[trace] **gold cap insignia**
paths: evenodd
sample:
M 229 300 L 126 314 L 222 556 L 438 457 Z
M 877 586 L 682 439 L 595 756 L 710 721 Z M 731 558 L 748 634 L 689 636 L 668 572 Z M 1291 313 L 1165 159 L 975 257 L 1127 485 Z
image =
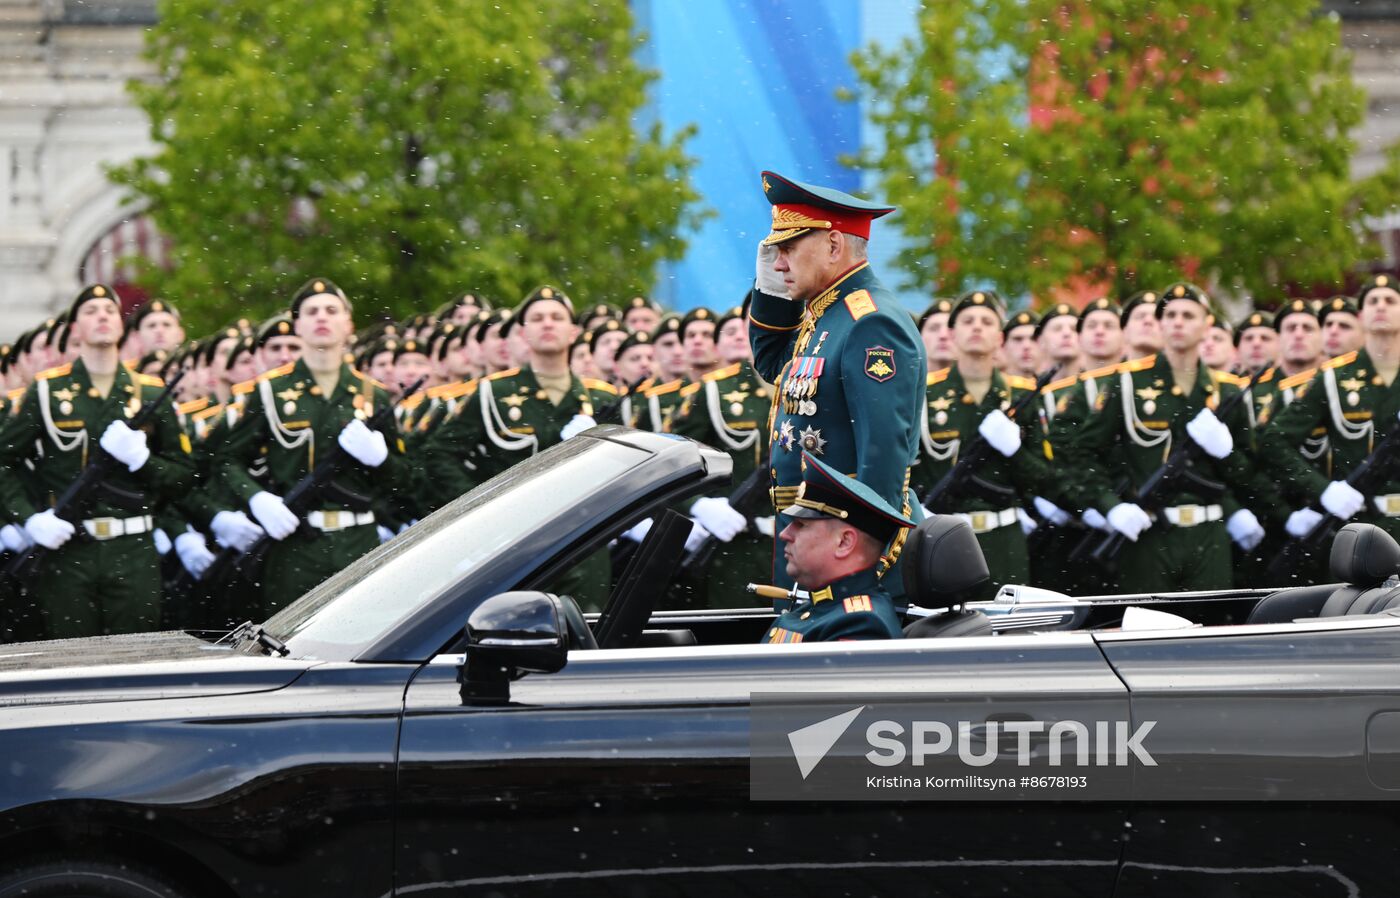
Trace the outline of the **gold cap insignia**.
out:
M 1173 292 L 1174 297 L 1179 298 L 1186 296 L 1186 290 L 1184 286 L 1178 285 Z
M 93 288 L 93 295 L 99 297 L 107 295 L 105 289 L 100 285 Z
M 1157 298 L 1155 293 L 1151 292 L 1146 292 L 1143 297 L 1144 302 L 1149 303 L 1155 303 Z
M 982 293 L 979 292 L 974 294 L 972 299 L 974 303 L 982 303 L 986 300 Z
M 1384 275 L 1381 275 L 1376 278 L 1376 284 L 1383 287 L 1388 285 L 1389 281 L 1388 277 Z
M 285 334 L 290 332 L 290 327 L 288 323 L 284 321 L 278 323 L 277 329 L 280 334 Z
M 316 281 L 313 285 L 313 289 L 318 292 L 324 291 L 325 287 L 324 283 L 320 281 Z
M 549 299 L 553 297 L 553 292 L 551 288 L 545 286 L 540 292 L 540 296 L 545 299 Z

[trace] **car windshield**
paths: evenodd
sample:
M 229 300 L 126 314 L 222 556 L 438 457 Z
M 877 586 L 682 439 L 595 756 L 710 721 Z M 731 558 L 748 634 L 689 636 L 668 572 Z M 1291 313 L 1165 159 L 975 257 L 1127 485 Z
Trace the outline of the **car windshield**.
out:
M 457 585 L 480 564 L 540 525 L 548 518 L 641 463 L 648 455 L 647 451 L 594 440 L 573 440 L 507 470 L 362 558 L 269 619 L 265 630 L 286 643 L 295 639 L 298 656 L 315 657 L 332 650 L 367 645 L 415 611 Z

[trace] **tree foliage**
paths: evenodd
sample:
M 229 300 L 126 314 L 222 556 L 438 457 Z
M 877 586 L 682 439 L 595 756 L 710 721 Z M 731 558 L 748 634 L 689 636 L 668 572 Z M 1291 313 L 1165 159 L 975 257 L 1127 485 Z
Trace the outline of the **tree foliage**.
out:
M 877 172 L 885 196 L 902 206 L 901 225 L 910 242 L 899 262 L 914 286 L 946 293 L 989 282 L 1014 295 L 1028 291 L 1045 302 L 1060 288 L 1093 285 L 1118 294 L 1161 286 L 1182 275 L 1263 301 L 1283 296 L 1292 284 L 1337 283 L 1364 251 L 1355 223 L 1361 208 L 1348 172 L 1355 145 L 1349 135 L 1362 119 L 1364 94 L 1353 84 L 1336 17 L 1320 15 L 1316 0 L 948 0 L 924 5 L 918 37 L 889 50 L 873 47 L 854 60 L 885 145 L 860 161 Z
M 146 49 L 160 77 L 131 87 L 152 122 L 158 153 L 112 173 L 146 201 L 159 228 L 174 239 L 173 269 L 148 273 L 154 288 L 212 326 L 239 310 L 272 311 L 304 280 L 317 272 L 340 282 L 361 307 L 398 314 L 430 308 L 467 289 L 511 304 L 540 282 L 560 285 L 580 302 L 616 301 L 650 288 L 658 262 L 680 257 L 685 244 L 674 236 L 697 218 L 683 134 L 666 137 L 657 126 L 641 133 L 633 121 L 653 77 L 632 59 L 637 42 L 626 0 L 553 0 L 497 4 L 450 0 L 428 4 L 365 0 L 163 0 Z

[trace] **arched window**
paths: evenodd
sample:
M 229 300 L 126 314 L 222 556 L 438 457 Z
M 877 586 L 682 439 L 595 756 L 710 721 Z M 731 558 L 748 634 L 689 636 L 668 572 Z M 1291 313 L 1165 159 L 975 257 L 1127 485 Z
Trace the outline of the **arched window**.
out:
M 94 243 L 85 255 L 79 271 L 79 279 L 83 284 L 104 283 L 114 288 L 122 298 L 124 315 L 150 297 L 149 292 L 141 283 L 142 260 L 159 267 L 167 267 L 168 251 L 171 241 L 158 230 L 154 222 L 148 216 L 140 215 L 118 222 Z

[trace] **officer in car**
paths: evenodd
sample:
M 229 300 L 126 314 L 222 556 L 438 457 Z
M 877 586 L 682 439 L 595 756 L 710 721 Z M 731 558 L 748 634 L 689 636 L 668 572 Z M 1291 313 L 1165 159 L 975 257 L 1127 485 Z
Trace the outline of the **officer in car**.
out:
M 789 507 L 801 479 L 798 460 L 804 451 L 864 483 L 893 508 L 918 515 L 918 506 L 908 490 L 910 468 L 916 458 L 926 373 L 923 344 L 911 318 L 873 274 L 866 257 L 872 220 L 894 210 L 831 189 L 802 184 L 769 171 L 762 173 L 763 189 L 772 207 L 772 232 L 760 241 L 749 318 L 755 372 L 776 387 L 767 427 L 774 510 Z M 786 575 L 775 551 L 774 581 L 786 586 Z M 894 565 L 903 542 L 898 538 L 882 566 Z M 902 590 L 897 575 L 890 578 L 888 589 Z M 788 522 L 780 517 L 776 529 L 781 532 Z
M 760 641 L 778 643 L 896 638 L 902 635 L 900 624 L 880 574 L 880 564 L 892 542 L 915 523 L 889 505 L 878 493 L 858 480 L 845 476 L 804 450 L 801 456 L 803 473 L 792 504 L 781 511 L 788 523 L 779 534 L 786 572 L 798 586 L 810 592 L 810 599 L 781 614 Z

